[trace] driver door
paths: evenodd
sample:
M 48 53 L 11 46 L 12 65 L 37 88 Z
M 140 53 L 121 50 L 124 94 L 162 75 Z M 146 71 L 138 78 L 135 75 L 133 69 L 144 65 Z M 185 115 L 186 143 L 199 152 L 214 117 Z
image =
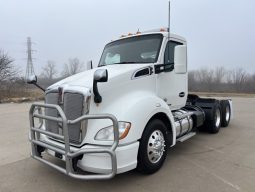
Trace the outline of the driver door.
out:
M 169 106 L 172 110 L 181 108 L 181 107 L 185 106 L 187 95 L 187 73 L 185 74 L 176 74 L 174 70 L 172 70 L 173 71 L 159 73 L 158 76 L 157 84 L 158 90 L 158 96 L 164 100 Z M 182 43 L 170 40 L 167 44 L 164 55 L 164 64 L 174 65 L 174 53 L 175 47 L 179 45 L 183 45 L 183 43 Z

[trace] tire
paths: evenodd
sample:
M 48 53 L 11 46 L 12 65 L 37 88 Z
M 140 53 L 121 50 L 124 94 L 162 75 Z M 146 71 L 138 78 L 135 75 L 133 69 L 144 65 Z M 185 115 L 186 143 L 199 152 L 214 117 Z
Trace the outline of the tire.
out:
M 230 104 L 228 100 L 221 100 L 220 104 L 221 106 L 221 120 L 222 118 L 221 125 L 223 127 L 227 127 L 229 124 L 231 116 Z
M 211 115 L 210 113 L 211 119 L 207 119 L 206 122 L 206 128 L 209 133 L 213 133 L 214 134 L 219 132 L 221 125 L 221 112 L 220 103 L 217 101 L 216 101 L 213 106 L 213 107 L 210 111 Z
M 169 145 L 167 134 L 167 127 L 161 120 L 155 119 L 148 123 L 143 133 L 140 143 L 138 154 L 138 161 L 137 170 L 142 173 L 148 174 L 152 174 L 158 171 L 162 166 L 166 158 L 167 152 Z M 157 147 L 157 149 L 153 148 L 151 147 Z

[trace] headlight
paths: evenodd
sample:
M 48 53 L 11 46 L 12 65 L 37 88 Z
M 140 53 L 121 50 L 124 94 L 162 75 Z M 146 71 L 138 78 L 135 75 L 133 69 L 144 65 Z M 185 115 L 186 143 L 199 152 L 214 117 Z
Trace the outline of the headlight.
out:
M 113 126 L 108 126 L 110 127 L 101 128 L 103 129 L 99 130 L 95 137 L 95 140 L 114 140 Z M 119 128 L 119 138 L 120 140 L 125 138 L 127 135 L 130 129 L 131 125 L 131 123 L 127 122 L 118 122 Z

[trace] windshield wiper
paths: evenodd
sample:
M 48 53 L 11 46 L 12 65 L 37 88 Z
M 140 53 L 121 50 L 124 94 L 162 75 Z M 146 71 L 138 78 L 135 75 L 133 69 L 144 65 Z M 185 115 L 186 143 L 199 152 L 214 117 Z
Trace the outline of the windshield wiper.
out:
M 134 63 L 138 63 L 136 62 L 130 61 L 127 61 L 123 62 L 117 62 L 112 64 L 129 64 L 132 63 L 130 64 Z
M 141 63 L 149 63 L 147 62 L 139 62 L 129 61 L 126 61 L 122 62 L 118 62 L 110 64 L 102 64 L 97 67 L 100 67 L 109 65 L 120 64 L 128 64 Z

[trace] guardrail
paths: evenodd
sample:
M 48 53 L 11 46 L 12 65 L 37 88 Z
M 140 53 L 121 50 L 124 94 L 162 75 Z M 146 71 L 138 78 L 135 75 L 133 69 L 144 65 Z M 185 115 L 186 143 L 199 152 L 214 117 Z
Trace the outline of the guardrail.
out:
M 88 180 L 92 180 L 109 179 L 115 176 L 117 172 L 117 164 L 116 155 L 115 151 L 118 145 L 119 141 L 119 133 L 118 122 L 115 116 L 109 114 L 87 115 L 82 116 L 74 120 L 67 120 L 66 116 L 60 106 L 51 104 L 40 104 L 34 103 L 31 107 L 29 113 L 30 126 L 31 142 L 32 151 L 31 156 L 35 159 L 67 175 L 77 179 Z M 68 125 L 77 123 L 88 119 L 110 119 L 113 123 L 114 141 L 110 148 L 94 149 L 82 149 L 75 151 L 71 151 L 69 138 L 68 131 Z M 111 173 L 107 174 L 97 174 L 93 175 L 79 174 L 75 173 L 72 160 L 76 157 L 91 153 L 106 153 L 110 155 L 111 159 L 112 169 Z M 65 168 L 59 166 L 43 158 L 37 149 L 37 146 L 40 146 L 46 149 L 49 149 L 58 153 L 65 157 Z M 48 120 L 57 122 L 62 124 L 63 131 L 63 135 L 58 134 L 41 129 L 42 127 L 43 120 Z M 39 135 L 42 134 L 64 140 L 64 148 L 58 146 L 54 146 L 41 140 Z M 59 117 L 53 117 L 42 114 L 42 108 L 49 108 L 54 109 L 58 111 Z M 40 122 L 40 126 L 36 128 L 34 118 L 38 118 Z M 38 112 L 36 113 L 36 109 Z

